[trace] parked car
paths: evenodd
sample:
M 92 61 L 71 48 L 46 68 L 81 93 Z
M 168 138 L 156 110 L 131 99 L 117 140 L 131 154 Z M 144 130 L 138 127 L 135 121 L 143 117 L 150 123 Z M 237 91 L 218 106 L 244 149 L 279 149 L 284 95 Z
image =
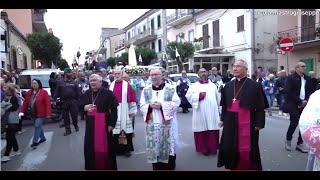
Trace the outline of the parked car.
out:
M 31 83 L 32 79 L 38 79 L 41 81 L 44 91 L 45 89 L 48 93 L 50 97 L 51 95 L 49 84 L 50 75 L 52 72 L 56 72 L 57 75 L 60 71 L 61 70 L 55 69 L 31 69 L 29 70 L 25 70 L 20 73 L 18 81 L 18 84 L 20 87 L 21 92 L 25 91 L 29 91 L 27 90 L 31 89 Z
M 194 73 L 187 73 L 187 76 L 191 83 L 192 84 L 199 80 L 199 78 L 198 74 Z M 176 84 L 178 80 L 182 77 L 181 73 L 179 74 L 170 74 L 169 77 L 171 78 L 172 82 L 173 80 Z
M 55 71 L 57 74 L 61 71 L 57 69 L 31 69 L 29 70 L 25 70 L 20 73 L 18 81 L 18 85 L 20 86 L 20 92 L 19 94 L 24 98 L 25 98 L 26 92 L 31 89 L 31 81 L 35 78 L 40 80 L 42 84 L 44 91 L 45 89 L 50 97 L 51 93 L 49 85 L 50 74 Z M 53 122 L 58 122 L 62 119 L 61 113 L 61 109 L 59 106 L 55 106 L 52 99 L 51 100 L 51 104 L 52 114 L 50 120 Z M 26 114 L 23 118 L 26 120 L 30 120 L 31 118 Z

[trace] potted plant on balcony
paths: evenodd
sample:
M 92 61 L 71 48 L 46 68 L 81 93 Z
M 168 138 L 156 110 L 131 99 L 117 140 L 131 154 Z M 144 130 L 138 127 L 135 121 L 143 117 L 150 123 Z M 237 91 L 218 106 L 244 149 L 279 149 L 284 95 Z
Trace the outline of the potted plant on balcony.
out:
M 182 38 L 184 38 L 184 34 L 185 35 L 182 31 L 180 34 L 179 32 L 179 37 Z
M 197 39 L 196 37 L 194 40 L 194 44 L 195 42 L 194 47 L 195 45 L 195 50 L 198 51 L 201 49 L 203 40 L 203 37 L 201 37 Z

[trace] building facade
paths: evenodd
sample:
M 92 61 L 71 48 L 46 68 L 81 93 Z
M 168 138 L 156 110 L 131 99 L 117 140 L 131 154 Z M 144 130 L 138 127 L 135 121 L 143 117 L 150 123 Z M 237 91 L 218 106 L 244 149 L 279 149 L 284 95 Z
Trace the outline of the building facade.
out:
M 120 32 L 111 36 L 110 37 L 110 57 L 116 57 L 115 54 L 115 50 L 116 52 L 119 48 L 124 47 L 125 35 L 125 33 L 121 31 Z
M 256 70 L 260 66 L 270 73 L 276 73 L 278 70 L 278 58 L 276 41 L 277 39 L 277 27 L 278 15 L 272 15 L 264 13 L 266 12 L 272 12 L 277 10 L 271 9 L 253 9 L 254 13 L 253 16 L 254 20 L 253 24 L 254 28 L 253 31 L 254 35 L 253 37 L 254 47 L 253 52 L 254 50 L 253 69 Z
M 195 31 L 195 36 L 197 40 L 196 47 L 196 52 L 194 58 L 195 72 L 201 67 L 208 69 L 215 67 L 224 75 L 228 69 L 231 69 L 232 62 L 236 59 L 243 59 L 247 61 L 250 72 L 252 68 L 252 54 L 251 50 L 252 44 L 252 39 L 251 16 L 250 12 L 242 9 L 232 10 L 234 9 L 207 9 L 197 15 L 195 19 L 196 28 Z
M 157 59 L 152 62 L 156 63 L 159 62 L 164 54 L 167 43 L 167 36 L 166 13 L 166 9 L 151 9 L 123 29 L 125 33 L 125 46 L 132 44 L 137 47 L 146 47 L 154 50 L 157 54 Z
M 97 59 L 100 61 L 104 61 L 108 59 L 110 57 L 115 57 L 114 54 L 116 41 L 118 41 L 117 36 L 118 38 L 118 35 L 124 34 L 122 30 L 120 30 L 117 28 L 102 28 L 102 32 L 100 38 L 100 44 L 101 44 L 98 50 L 98 53 L 101 58 Z M 112 37 L 114 38 L 111 38 Z
M 183 42 L 181 43 L 188 42 L 194 44 L 195 34 L 195 21 L 194 19 L 197 11 L 199 10 L 193 9 L 167 9 L 167 29 L 168 43 L 173 42 Z M 177 71 L 178 67 L 178 66 L 175 61 L 169 58 L 168 61 L 168 70 L 173 71 Z M 193 71 L 193 58 L 190 58 L 189 61 L 183 64 L 185 69 L 191 71 Z
M 30 50 L 27 45 L 27 40 L 25 36 L 18 29 L 8 17 L 7 13 L 2 11 L 1 16 L 2 21 L 5 25 L 7 29 L 4 33 L 5 35 L 6 36 L 2 38 L 5 39 L 5 46 L 7 46 L 5 53 L 5 59 L 2 64 L 5 70 L 9 71 L 25 69 L 31 69 L 32 67 L 32 55 Z
M 289 38 L 293 39 L 294 47 L 292 51 L 287 53 L 282 53 L 278 55 L 278 66 L 284 66 L 286 70 L 291 70 L 295 68 L 296 63 L 300 61 L 305 62 L 307 67 L 306 69 L 307 73 L 311 71 L 314 71 L 317 77 L 320 77 L 320 9 L 282 9 L 278 11 L 286 12 L 284 11 L 293 12 L 300 12 L 295 16 L 279 16 L 278 23 L 278 39 Z M 314 12 L 315 13 L 305 14 L 301 12 Z M 317 27 L 319 31 L 317 32 Z
M 0 46 L 0 58 L 1 62 L 0 64 L 0 68 L 2 68 L 6 70 L 7 69 L 6 66 L 6 62 L 8 50 L 8 43 L 7 32 L 8 34 L 7 29 L 7 24 L 1 17 L 0 22 L 0 33 L 1 37 Z
M 252 74 L 257 67 L 261 66 L 267 69 L 276 69 L 277 65 L 277 56 L 275 42 L 277 31 L 276 25 L 277 17 L 273 16 L 256 16 L 263 13 L 256 12 L 264 10 L 244 9 L 178 9 L 168 12 L 167 22 L 168 26 L 168 41 L 189 42 L 194 43 L 195 49 L 194 57 L 189 59 L 189 62 L 184 63 L 185 69 L 196 72 L 202 67 L 209 69 L 213 67 L 217 67 L 223 75 L 231 68 L 232 64 L 235 59 L 243 59 L 247 61 L 249 68 L 249 73 Z M 174 70 L 178 67 L 174 61 L 168 66 Z
M 112 57 L 117 57 L 121 56 L 122 53 L 127 52 L 127 50 L 125 46 L 125 33 L 120 33 L 110 37 L 111 43 L 111 50 L 113 53 L 112 52 Z
M 29 69 L 37 67 L 37 61 L 32 60 L 32 56 L 31 52 L 26 43 L 26 37 L 30 34 L 34 32 L 47 32 L 47 28 L 44 21 L 44 13 L 48 10 L 44 9 L 5 9 L 1 12 L 1 16 L 2 22 L 1 21 L 2 32 L 3 36 L 2 37 L 1 44 L 8 43 L 3 47 L 7 46 L 7 51 L 3 52 L 1 49 L 2 58 L 1 63 L 1 67 L 2 67 L 9 71 L 25 69 Z M 4 56 L 7 59 L 3 60 Z
M 32 33 L 33 32 L 32 19 L 32 9 L 7 9 L 3 10 L 7 13 L 9 19 L 26 38 L 27 36 L 27 35 Z

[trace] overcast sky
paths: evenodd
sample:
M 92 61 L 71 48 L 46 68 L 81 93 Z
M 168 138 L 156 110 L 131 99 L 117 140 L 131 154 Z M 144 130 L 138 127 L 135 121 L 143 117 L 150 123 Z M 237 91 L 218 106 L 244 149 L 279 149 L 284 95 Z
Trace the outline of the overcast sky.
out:
M 101 27 L 119 28 L 121 29 L 128 25 L 144 13 L 150 9 L 82 9 L 48 9 L 47 13 L 45 13 L 45 22 L 48 29 L 52 28 L 54 35 L 58 37 L 63 44 L 62 56 L 68 61 L 69 65 L 73 62 L 73 58 L 80 46 L 80 51 L 81 55 L 80 60 L 80 64 L 84 63 L 85 59 L 84 60 L 86 51 L 96 50 L 99 48 L 101 31 Z

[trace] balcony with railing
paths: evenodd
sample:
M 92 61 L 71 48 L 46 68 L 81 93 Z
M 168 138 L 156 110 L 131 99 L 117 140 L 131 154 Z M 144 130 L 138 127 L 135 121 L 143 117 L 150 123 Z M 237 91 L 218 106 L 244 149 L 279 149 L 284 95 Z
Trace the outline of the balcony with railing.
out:
M 175 13 L 168 16 L 167 17 L 167 25 L 170 26 L 176 26 L 183 23 L 184 22 L 185 22 L 192 19 L 193 18 L 194 10 L 192 9 L 182 9 L 178 12 L 180 13 Z
M 125 48 L 125 41 L 124 40 L 120 42 L 120 44 L 119 42 L 115 48 L 114 52 L 116 52 L 120 51 Z
M 32 22 L 35 28 L 35 29 L 37 32 L 42 31 L 47 31 L 47 29 L 44 19 L 44 12 L 39 12 L 35 11 L 33 14 L 32 18 L 33 20 L 33 22 Z
M 146 29 L 148 30 L 144 31 L 139 34 L 134 36 L 127 41 L 126 40 L 125 45 L 131 44 L 138 45 L 157 39 L 157 35 L 155 34 L 155 30 L 151 29 Z
M 278 36 L 279 40 L 283 38 L 291 38 L 293 41 L 295 45 L 300 46 L 306 44 L 317 42 L 320 42 L 320 23 L 314 23 L 316 24 L 308 27 L 299 27 L 283 31 L 278 32 Z
M 34 13 L 33 16 L 33 21 L 36 22 L 40 22 L 38 21 L 43 22 L 44 22 L 44 14 L 38 13 Z
M 207 36 L 205 37 L 201 37 L 197 39 L 196 37 L 195 42 L 193 42 L 194 48 L 195 46 L 195 51 L 198 53 L 214 53 L 218 52 L 218 51 L 223 49 L 220 44 L 219 42 L 212 42 L 211 37 L 212 36 Z

